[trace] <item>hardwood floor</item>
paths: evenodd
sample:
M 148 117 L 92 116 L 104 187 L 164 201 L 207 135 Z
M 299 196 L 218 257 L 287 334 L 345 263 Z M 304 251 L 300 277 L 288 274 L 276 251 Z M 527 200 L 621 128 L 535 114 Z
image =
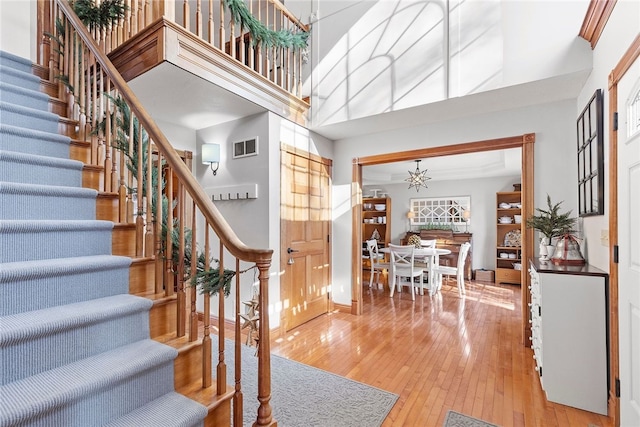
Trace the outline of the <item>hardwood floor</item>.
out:
M 356 316 L 336 311 L 312 320 L 274 341 L 271 347 L 273 353 L 398 394 L 399 398 L 382 426 L 441 426 L 449 408 L 502 426 L 612 426 L 607 417 L 547 401 L 534 369 L 531 349 L 522 345 L 521 330 L 520 287 L 483 282 L 468 283 L 466 298 L 460 299 L 453 279 L 436 296 L 417 296 L 413 303 L 407 290 L 391 299 L 386 291 L 364 289 L 364 315 Z

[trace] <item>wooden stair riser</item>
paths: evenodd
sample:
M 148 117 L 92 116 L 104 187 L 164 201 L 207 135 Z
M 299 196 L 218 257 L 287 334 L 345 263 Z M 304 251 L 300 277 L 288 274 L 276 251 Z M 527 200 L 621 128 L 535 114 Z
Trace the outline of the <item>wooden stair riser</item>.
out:
M 150 313 L 150 335 L 152 339 L 158 337 L 171 333 L 176 331 L 177 319 L 177 301 L 175 297 L 174 298 L 170 298 L 160 301 L 155 301 Z
M 78 139 L 80 136 L 80 128 L 77 121 L 72 120 L 61 117 L 59 123 L 58 128 L 59 134 L 69 137 L 73 139 Z
M 112 236 L 112 254 L 131 257 L 135 257 L 136 253 L 135 232 L 136 234 L 135 224 L 115 224 Z
M 57 98 L 58 92 L 58 88 L 57 84 L 42 80 L 40 83 L 40 91 L 53 98 Z
M 204 421 L 204 427 L 212 427 L 229 425 L 229 421 L 231 418 L 231 405 L 232 399 L 229 399 L 222 402 L 217 406 L 209 411 L 207 416 Z
M 231 415 L 231 406 L 235 392 L 234 388 L 228 385 L 225 391 L 218 395 L 215 380 L 210 387 L 202 388 L 202 380 L 198 378 L 187 390 L 183 390 L 182 394 L 198 402 L 207 407 L 208 414 L 204 421 L 204 426 L 210 427 L 221 426 L 226 426 L 230 425 Z
M 115 193 L 99 193 L 96 202 L 97 206 L 96 213 L 96 220 L 103 220 L 115 222 L 119 222 L 118 201 L 118 195 Z
M 70 159 L 80 161 L 86 164 L 91 164 L 91 147 L 90 143 L 83 141 L 76 140 L 72 140 L 70 144 Z
M 129 293 L 137 295 L 147 295 L 155 292 L 155 258 L 138 258 L 133 260 L 130 268 L 129 279 Z
M 103 168 L 99 166 L 85 165 L 82 172 L 82 187 L 89 188 L 97 190 L 101 190 L 104 186 L 104 181 Z
M 65 117 L 67 114 L 67 103 L 56 98 L 50 98 L 49 101 L 49 112 L 56 114 L 60 116 Z
M 43 80 L 43 81 L 47 81 L 49 77 L 49 68 L 38 64 L 32 64 L 31 69 L 32 74 L 33 74 Z M 57 84 L 55 87 L 57 88 Z
M 198 341 L 188 344 L 179 349 L 179 353 L 174 362 L 174 386 L 176 390 L 181 393 L 186 393 L 191 384 L 202 379 L 202 344 L 200 339 Z

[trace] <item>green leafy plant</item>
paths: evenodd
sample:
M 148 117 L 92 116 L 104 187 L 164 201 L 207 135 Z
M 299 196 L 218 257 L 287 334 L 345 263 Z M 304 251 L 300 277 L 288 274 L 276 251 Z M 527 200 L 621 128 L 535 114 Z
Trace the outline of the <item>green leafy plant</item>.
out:
M 115 124 L 116 133 L 112 146 L 126 157 L 125 165 L 133 176 L 138 176 L 138 168 L 142 168 L 142 176 L 147 176 L 147 163 L 149 138 L 144 129 L 140 132 L 140 124 L 137 118 L 132 117 L 131 111 L 125 100 L 121 96 L 115 97 L 105 93 L 106 98 L 111 100 L 115 108 L 111 115 L 111 122 Z M 192 230 L 185 226 L 184 235 L 184 255 L 183 270 L 185 279 L 190 277 L 189 284 L 200 289 L 201 294 L 217 295 L 221 290 L 227 297 L 230 293 L 232 278 L 236 275 L 236 271 L 225 269 L 221 281 L 219 263 L 214 257 L 209 259 L 209 266 L 207 270 L 205 254 L 192 247 Z M 161 188 L 165 188 L 165 181 L 158 172 L 158 167 L 152 167 L 150 172 L 152 179 L 152 189 L 148 192 L 146 180 L 143 181 L 142 194 L 139 198 L 146 197 L 150 192 L 152 203 L 152 218 L 157 219 L 157 192 L 153 191 L 161 180 Z M 169 202 L 167 197 L 162 196 L 161 251 L 167 254 L 169 228 L 168 223 Z M 178 219 L 174 217 L 171 235 L 171 257 L 175 267 L 179 261 L 180 225 Z M 106 117 L 97 123 L 94 133 L 98 134 L 106 132 Z M 195 272 L 191 273 L 191 260 L 195 253 L 196 259 Z M 128 194 L 135 194 L 138 189 L 134 187 L 127 187 Z M 142 150 L 142 164 L 140 165 L 138 159 L 138 150 Z M 133 119 L 133 132 L 130 136 L 130 124 Z M 172 208 L 176 207 L 177 201 L 173 201 Z M 142 215 L 143 211 L 137 214 Z
M 571 210 L 564 213 L 559 212 L 560 206 L 562 202 L 552 204 L 550 196 L 547 195 L 547 209 L 536 208 L 539 214 L 530 216 L 526 221 L 526 227 L 536 229 L 546 237 L 550 245 L 552 237 L 560 237 L 574 232 L 576 218 L 571 216 Z
M 454 226 L 450 224 L 438 223 L 429 223 L 422 225 L 418 228 L 421 230 L 454 230 Z
M 229 9 L 232 18 L 235 23 L 240 24 L 241 28 L 249 31 L 255 44 L 267 47 L 302 49 L 306 48 L 309 34 L 304 31 L 295 32 L 288 30 L 281 30 L 275 31 L 268 28 L 265 25 L 252 15 L 243 0 L 223 0 L 225 5 Z
M 124 0 L 102 0 L 99 5 L 96 5 L 94 0 L 74 0 L 69 2 L 75 12 L 83 23 L 88 26 L 90 30 L 99 29 L 97 30 L 104 30 L 117 21 L 123 18 L 128 6 L 124 4 Z

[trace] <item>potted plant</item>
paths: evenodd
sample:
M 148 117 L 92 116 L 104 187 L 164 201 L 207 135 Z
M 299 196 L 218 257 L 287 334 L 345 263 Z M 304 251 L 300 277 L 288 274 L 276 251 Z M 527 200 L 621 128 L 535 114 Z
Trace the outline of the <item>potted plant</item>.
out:
M 539 215 L 532 215 L 526 221 L 526 226 L 539 231 L 545 237 L 541 239 L 540 252 L 541 259 L 545 258 L 545 251 L 550 259 L 554 249 L 552 242 L 553 237 L 563 237 L 569 235 L 575 231 L 574 229 L 576 218 L 571 216 L 571 211 L 560 213 L 559 211 L 562 201 L 554 204 L 553 205 L 549 196 L 547 193 L 547 209 L 535 208 Z

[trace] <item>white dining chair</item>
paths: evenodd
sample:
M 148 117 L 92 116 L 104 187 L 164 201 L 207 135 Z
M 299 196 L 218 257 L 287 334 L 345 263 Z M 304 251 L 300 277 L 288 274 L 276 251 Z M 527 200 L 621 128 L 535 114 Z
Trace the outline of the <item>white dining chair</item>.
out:
M 380 274 L 385 270 L 390 270 L 390 263 L 384 261 L 384 254 L 379 253 L 378 248 L 378 241 L 374 239 L 366 240 L 366 248 L 369 255 L 370 265 L 370 276 L 369 287 L 372 288 L 374 277 L 376 277 L 376 284 L 379 283 L 380 278 Z
M 420 242 L 421 247 L 432 248 L 436 248 L 437 241 L 436 239 L 424 240 L 426 239 L 421 239 Z
M 433 295 L 434 290 L 430 288 L 431 284 L 429 281 L 431 265 L 433 258 L 432 256 L 428 256 L 424 257 L 418 257 L 416 260 L 416 266 L 423 269 L 423 273 L 422 282 L 420 288 L 420 294 L 423 295 L 424 293 L 424 285 L 426 282 L 428 287 L 429 285 L 430 295 Z M 424 239 L 420 239 L 420 246 L 423 248 L 436 248 L 437 240 L 433 239 L 426 240 Z
M 413 279 L 418 278 L 421 282 L 423 273 L 423 269 L 416 266 L 414 257 L 415 245 L 409 245 L 403 246 L 399 245 L 389 244 L 389 248 L 391 255 L 391 274 L 390 297 L 393 297 L 396 285 L 400 293 L 403 285 L 409 285 L 411 290 L 412 300 L 415 300 L 415 286 L 422 286 L 422 283 L 415 283 Z M 404 278 L 408 279 L 407 283 L 403 283 Z
M 470 242 L 466 242 L 461 245 L 458 257 L 457 265 L 455 267 L 451 266 L 434 266 L 433 270 L 436 281 L 435 285 L 441 286 L 442 282 L 442 276 L 456 276 L 458 290 L 460 296 L 466 293 L 464 278 L 464 268 L 467 255 L 471 246 Z

